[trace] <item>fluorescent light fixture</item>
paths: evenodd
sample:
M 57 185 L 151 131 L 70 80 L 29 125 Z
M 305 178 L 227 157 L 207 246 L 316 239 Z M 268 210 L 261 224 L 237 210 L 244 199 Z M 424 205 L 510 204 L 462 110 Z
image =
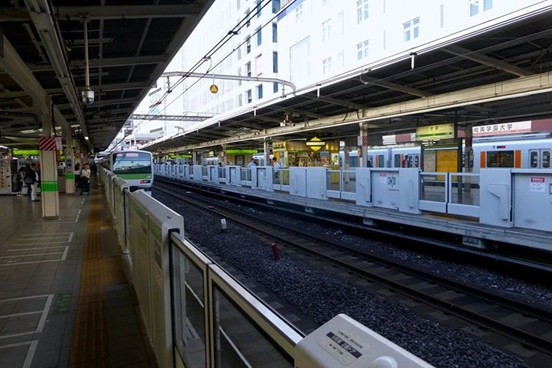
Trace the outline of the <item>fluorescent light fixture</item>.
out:
M 86 139 L 84 140 L 89 140 L 89 137 L 87 136 L 83 137 Z

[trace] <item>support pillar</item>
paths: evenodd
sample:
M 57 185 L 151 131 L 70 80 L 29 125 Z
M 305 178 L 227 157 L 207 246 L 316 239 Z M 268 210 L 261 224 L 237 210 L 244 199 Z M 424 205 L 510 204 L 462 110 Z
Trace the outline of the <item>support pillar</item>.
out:
M 360 140 L 359 144 L 361 147 L 361 159 L 359 163 L 360 167 L 367 167 L 368 155 L 368 123 L 359 123 L 359 127 L 360 133 L 359 140 Z
M 267 140 L 265 138 L 263 142 L 263 147 L 265 159 L 265 166 L 270 166 L 270 159 L 269 144 Z
M 56 151 L 40 151 L 40 168 L 42 216 L 46 219 L 55 219 L 59 218 L 59 198 L 58 181 L 57 168 Z M 52 118 L 49 109 L 44 109 L 45 113 L 41 116 L 42 122 L 43 135 L 47 137 L 52 137 Z
M 197 165 L 197 153 L 196 151 L 192 151 L 192 159 L 193 165 Z

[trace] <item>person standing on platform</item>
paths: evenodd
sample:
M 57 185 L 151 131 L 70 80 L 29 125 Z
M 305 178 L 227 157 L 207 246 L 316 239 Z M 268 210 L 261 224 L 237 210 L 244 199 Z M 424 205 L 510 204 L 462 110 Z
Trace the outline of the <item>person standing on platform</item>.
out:
M 84 164 L 84 166 L 80 174 L 81 179 L 80 180 L 81 191 L 81 195 L 85 193 L 85 195 L 89 195 L 90 193 L 90 180 L 91 172 L 89 168 L 88 164 Z
M 32 188 L 32 184 L 34 175 L 34 171 L 28 163 L 24 168 L 24 183 L 27 188 L 27 192 L 26 197 L 31 197 Z
M 249 164 L 248 163 L 248 168 L 250 169 L 254 169 L 252 168 L 256 167 L 256 164 L 254 159 L 252 158 Z
M 273 165 L 274 177 L 275 183 L 278 182 L 279 174 L 279 173 L 281 166 L 276 157 L 273 157 L 272 162 L 273 160 Z
M 95 162 L 91 162 L 93 163 L 90 166 L 91 174 L 94 176 L 98 175 L 97 174 L 97 164 L 96 166 Z
M 30 169 L 27 173 L 26 178 L 30 177 L 28 181 L 26 179 L 26 182 L 30 182 L 31 190 L 31 200 L 34 201 L 40 201 L 37 197 L 37 189 L 39 180 L 38 173 L 36 170 L 36 164 L 33 163 L 30 167 Z
M 80 176 L 81 172 L 80 163 L 77 163 L 74 168 L 75 182 L 76 189 L 79 188 L 80 182 Z M 82 193 L 82 190 L 81 191 Z
M 25 168 L 23 167 L 21 167 L 18 171 L 15 176 L 16 177 L 15 181 L 16 187 L 17 196 L 19 197 L 22 196 L 22 191 L 25 175 Z

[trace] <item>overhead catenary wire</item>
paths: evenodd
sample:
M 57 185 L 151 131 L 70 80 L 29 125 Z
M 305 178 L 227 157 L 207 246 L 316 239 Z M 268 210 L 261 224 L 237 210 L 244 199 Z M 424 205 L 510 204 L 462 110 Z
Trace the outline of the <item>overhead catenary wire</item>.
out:
M 163 111 L 173 103 L 180 97 L 189 90 L 197 84 L 204 78 L 208 75 L 210 70 L 214 69 L 221 64 L 237 50 L 240 48 L 250 40 L 250 37 L 247 37 L 246 39 L 219 61 L 209 70 L 201 77 L 199 78 L 181 93 L 177 96 L 160 111 Z M 286 4 L 285 8 L 282 9 L 278 12 L 270 19 L 257 30 L 259 31 L 263 29 L 267 26 L 271 24 L 279 15 L 282 11 L 291 5 L 297 0 L 293 0 Z M 186 77 L 182 77 L 177 84 L 183 82 Z M 264 8 L 267 4 L 262 7 Z
M 195 72 L 206 60 L 209 60 L 218 51 L 233 37 L 238 34 L 244 27 L 248 27 L 248 23 L 263 9 L 273 1 L 271 0 L 263 0 L 251 10 L 220 40 L 207 53 L 190 68 L 189 73 Z M 152 114 L 156 106 L 160 104 L 168 97 L 169 93 L 165 92 L 149 111 L 148 115 Z M 171 88 L 171 92 L 186 79 L 186 76 L 182 76 Z M 113 145 L 115 148 L 129 135 L 126 135 Z M 178 98 L 184 93 L 181 93 L 168 105 L 161 111 L 163 111 Z M 283 8 L 285 9 L 297 0 L 292 0 Z M 268 22 L 270 23 L 282 12 L 280 11 Z M 232 52 L 223 59 L 223 61 L 238 49 L 236 47 Z M 214 67 L 213 67 L 204 74 L 207 75 Z M 197 83 L 197 82 L 185 90 L 187 91 Z M 215 67 L 220 65 L 220 62 L 215 65 Z M 240 47 L 245 43 L 242 43 L 238 46 Z M 260 28 L 265 28 L 266 24 Z M 199 82 L 203 77 L 197 80 Z

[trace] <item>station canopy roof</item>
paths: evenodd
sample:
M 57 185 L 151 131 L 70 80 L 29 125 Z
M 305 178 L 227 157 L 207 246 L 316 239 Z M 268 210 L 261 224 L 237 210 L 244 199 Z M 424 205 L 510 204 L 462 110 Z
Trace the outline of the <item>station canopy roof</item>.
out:
M 246 147 L 262 147 L 263 140 L 309 139 L 315 136 L 327 139 L 359 136 L 359 122 L 368 122 L 369 134 L 390 134 L 411 131 L 417 126 L 444 123 L 459 122 L 459 127 L 490 124 L 495 122 L 529 120 L 552 117 L 552 26 L 552 13 L 549 7 L 537 13 L 491 24 L 485 24 L 467 34 L 460 34 L 412 49 L 387 60 L 361 68 L 309 87 L 298 90 L 294 94 L 286 87 L 286 96 L 259 105 L 251 104 L 239 111 L 217 116 L 195 126 L 189 131 L 151 143 L 145 148 L 155 152 L 183 152 L 193 149 L 206 149 L 220 145 Z
M 145 95 L 186 40 L 214 0 L 0 0 L 0 58 L 0 145 L 36 145 L 41 125 L 40 115 L 45 113 L 38 105 L 45 103 L 52 108 L 55 125 L 64 129 L 77 128 L 83 138 L 88 136 L 90 145 L 98 149 L 106 148 Z M 80 94 L 85 85 L 84 25 L 82 20 L 87 18 L 91 88 L 95 93 L 95 102 L 90 106 L 83 105 Z

